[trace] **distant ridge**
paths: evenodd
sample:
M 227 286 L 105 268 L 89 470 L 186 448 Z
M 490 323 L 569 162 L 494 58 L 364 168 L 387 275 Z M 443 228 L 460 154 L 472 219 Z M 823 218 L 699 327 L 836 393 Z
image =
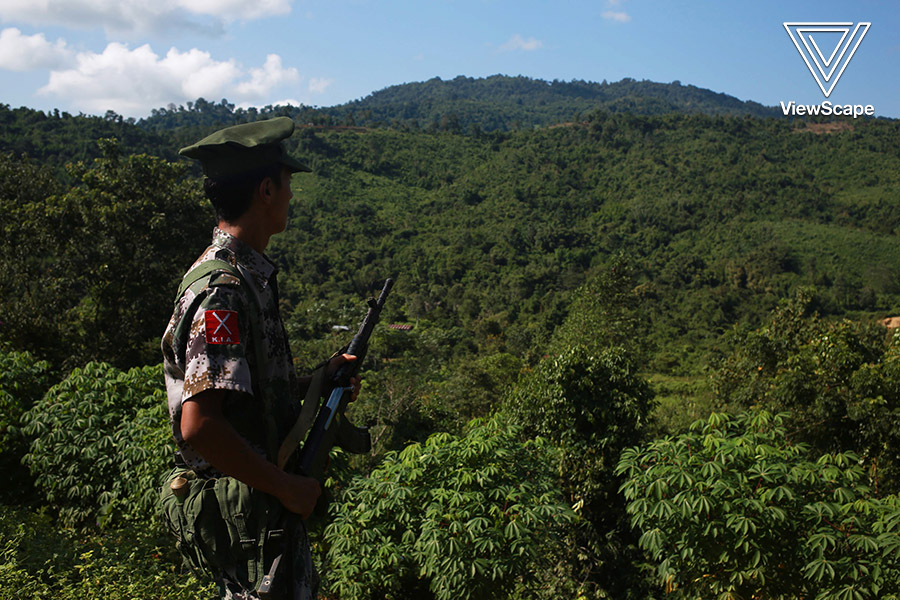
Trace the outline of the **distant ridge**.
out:
M 151 116 L 138 120 L 126 119 L 110 110 L 104 116 L 74 115 L 56 110 L 48 113 L 23 107 L 14 109 L 0 102 L 0 150 L 51 162 L 61 171 L 67 161 L 89 160 L 100 155 L 96 139 L 115 137 L 127 152 L 144 152 L 176 160 L 175 150 L 225 126 L 285 115 L 300 124 L 335 129 L 382 128 L 416 131 L 440 131 L 462 133 L 525 130 L 589 121 L 595 113 L 629 113 L 637 115 L 688 114 L 747 116 L 784 119 L 781 110 L 691 85 L 624 79 L 618 82 L 548 81 L 521 76 L 495 75 L 484 78 L 459 76 L 447 81 L 439 78 L 390 86 L 360 99 L 332 107 L 276 105 L 259 108 L 239 108 L 225 99 L 215 102 L 200 98 L 185 105 L 153 109 Z
M 661 83 L 627 78 L 617 82 L 547 81 L 521 76 L 494 75 L 486 78 L 457 77 L 448 81 L 436 77 L 425 81 L 394 85 L 375 92 L 361 99 L 330 107 L 288 106 L 268 106 L 263 108 L 237 109 L 226 100 L 216 103 L 201 99 L 184 106 L 155 109 L 150 117 L 137 121 L 142 128 L 159 131 L 185 127 L 212 127 L 283 115 L 292 117 L 298 122 L 318 125 L 409 128 L 467 132 L 471 129 L 486 131 L 528 129 L 585 119 L 596 111 L 656 115 L 672 113 L 766 117 L 784 117 L 779 109 L 679 82 Z
M 615 83 L 599 83 L 580 80 L 550 82 L 521 76 L 494 75 L 486 78 L 457 77 L 446 81 L 436 77 L 427 81 L 396 85 L 377 91 L 362 99 L 322 110 L 336 117 L 352 115 L 357 124 L 418 120 L 422 126 L 454 118 L 462 128 L 477 123 L 482 129 L 489 130 L 549 125 L 574 120 L 598 110 L 649 115 L 672 113 L 698 113 L 710 115 L 749 115 L 759 117 L 778 117 L 782 114 L 775 108 L 679 82 L 660 83 L 627 78 Z

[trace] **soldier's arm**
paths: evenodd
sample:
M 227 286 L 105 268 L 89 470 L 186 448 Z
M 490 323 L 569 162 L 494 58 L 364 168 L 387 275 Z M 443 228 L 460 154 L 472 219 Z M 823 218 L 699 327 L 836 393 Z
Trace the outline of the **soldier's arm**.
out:
M 183 438 L 216 469 L 276 498 L 289 510 L 300 515 L 305 519 L 309 517 L 321 492 L 320 484 L 314 479 L 287 473 L 250 448 L 223 416 L 222 406 L 225 390 L 209 389 L 186 400 L 182 405 L 181 430 Z

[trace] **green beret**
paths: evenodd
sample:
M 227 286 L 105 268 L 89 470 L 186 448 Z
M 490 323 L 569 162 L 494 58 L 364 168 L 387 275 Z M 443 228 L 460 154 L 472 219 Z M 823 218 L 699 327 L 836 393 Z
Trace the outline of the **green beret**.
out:
M 273 119 L 237 125 L 220 130 L 194 144 L 181 149 L 178 154 L 201 161 L 205 176 L 212 178 L 237 174 L 279 162 L 291 172 L 312 171 L 308 167 L 287 154 L 281 142 L 291 136 L 294 130 L 294 121 L 288 117 L 278 117 Z

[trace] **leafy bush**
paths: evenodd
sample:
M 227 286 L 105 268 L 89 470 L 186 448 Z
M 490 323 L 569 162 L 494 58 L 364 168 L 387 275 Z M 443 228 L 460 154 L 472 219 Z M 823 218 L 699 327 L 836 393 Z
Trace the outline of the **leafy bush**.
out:
M 758 405 L 772 412 L 790 411 L 794 417 L 785 425 L 793 428 L 792 433 L 821 452 L 851 450 L 860 454 L 872 468 L 880 491 L 900 491 L 900 432 L 895 425 L 900 417 L 900 333 L 889 334 L 880 324 L 848 321 L 826 322 L 813 313 L 816 300 L 815 290 L 805 289 L 779 307 L 765 326 L 757 330 L 738 329 L 731 335 L 735 350 L 718 361 L 713 383 L 719 406 L 729 403 L 741 410 Z
M 76 369 L 63 381 L 52 388 L 24 417 L 24 432 L 34 439 L 25 460 L 35 478 L 36 484 L 51 505 L 57 508 L 64 523 L 68 525 L 82 525 L 102 517 L 104 522 L 114 519 L 147 520 L 155 511 L 158 481 L 173 453 L 166 412 L 166 403 L 161 366 L 137 368 L 124 372 L 104 363 L 90 363 L 80 369 Z
M 556 541 L 560 526 L 573 520 L 573 515 L 560 501 L 554 481 L 548 447 L 539 439 L 522 444 L 517 440 L 521 432 L 495 418 L 487 421 L 473 420 L 466 435 L 457 437 L 444 433 L 433 434 L 424 444 L 412 444 L 400 452 L 389 452 L 381 466 L 366 477 L 357 477 L 334 510 L 334 522 L 326 529 L 326 541 L 329 545 L 327 571 L 332 591 L 344 599 L 379 598 L 500 598 L 532 577 Z
M 881 500 L 872 494 L 857 456 L 849 452 L 824 455 L 814 462 L 807 459 L 807 447 L 786 438 L 786 415 L 759 411 L 732 416 L 717 413 L 694 424 L 690 432 L 624 451 L 616 471 L 629 477 L 622 487 L 633 526 L 641 531 L 640 545 L 658 565 L 658 576 L 668 592 L 678 589 L 685 598 L 815 598 L 822 600 L 896 596 L 900 591 L 900 500 L 895 495 Z

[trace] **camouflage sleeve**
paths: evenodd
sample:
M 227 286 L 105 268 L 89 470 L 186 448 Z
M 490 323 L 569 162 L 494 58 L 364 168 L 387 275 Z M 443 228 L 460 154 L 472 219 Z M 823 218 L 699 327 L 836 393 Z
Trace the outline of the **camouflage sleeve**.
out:
M 229 390 L 252 393 L 251 374 L 247 358 L 251 341 L 250 320 L 248 312 L 250 308 L 238 289 L 228 286 L 217 286 L 211 288 L 193 316 L 185 350 L 185 366 L 182 402 L 205 390 L 214 389 Z

